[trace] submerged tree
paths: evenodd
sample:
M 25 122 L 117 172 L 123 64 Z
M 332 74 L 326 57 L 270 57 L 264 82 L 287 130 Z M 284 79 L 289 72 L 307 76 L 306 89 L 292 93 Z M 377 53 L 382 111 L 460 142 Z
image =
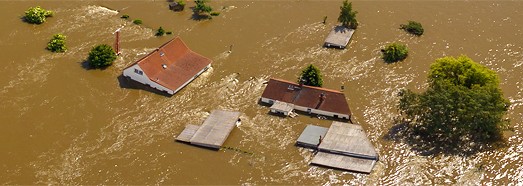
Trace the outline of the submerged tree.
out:
M 424 32 L 424 30 L 421 24 L 421 23 L 414 21 L 408 21 L 408 24 L 406 25 L 402 24 L 401 26 L 400 24 L 400 28 L 408 32 L 417 36 L 421 36 Z
M 65 36 L 62 34 L 55 34 L 52 39 L 48 42 L 47 49 L 53 52 L 65 52 L 67 49 L 65 45 L 65 42 L 66 36 Z
M 403 44 L 393 43 L 388 45 L 382 50 L 383 56 L 383 58 L 386 62 L 391 63 L 403 60 L 404 59 L 408 56 L 408 50 L 406 46 L 406 45 Z
M 101 68 L 106 67 L 112 65 L 113 62 L 117 57 L 115 52 L 111 46 L 104 44 L 103 44 L 93 47 L 89 54 L 88 59 L 89 65 L 94 68 Z
M 29 23 L 36 24 L 40 24 L 45 22 L 47 17 L 49 17 L 53 16 L 53 12 L 42 8 L 39 6 L 35 6 L 37 7 L 31 7 L 27 10 L 25 12 L 24 20 Z
M 474 149 L 475 143 L 487 144 L 498 141 L 502 138 L 502 130 L 507 127 L 508 121 L 503 119 L 504 116 L 510 103 L 503 97 L 503 93 L 499 87 L 499 78 L 495 72 L 473 61 L 465 55 L 457 58 L 450 57 L 446 57 L 438 59 L 431 66 L 429 74 L 429 87 L 425 92 L 419 93 L 415 93 L 409 90 L 401 90 L 400 95 L 399 108 L 415 133 L 420 136 L 422 141 L 435 144 L 440 147 L 459 146 L 465 149 Z
M 194 8 L 195 13 L 199 15 L 206 15 L 212 12 L 213 9 L 212 8 L 210 5 L 207 5 L 208 1 L 208 0 L 195 0 L 196 6 Z
M 320 87 L 324 84 L 323 83 L 322 76 L 319 69 L 315 66 L 311 64 L 304 69 L 303 69 L 298 80 L 298 83 L 302 83 L 306 85 Z
M 343 4 L 340 8 L 340 14 L 338 18 L 338 21 L 344 26 L 352 29 L 356 29 L 358 25 L 358 21 L 356 19 L 356 15 L 358 12 L 352 10 L 352 2 L 349 3 L 348 0 L 344 0 L 343 3 Z

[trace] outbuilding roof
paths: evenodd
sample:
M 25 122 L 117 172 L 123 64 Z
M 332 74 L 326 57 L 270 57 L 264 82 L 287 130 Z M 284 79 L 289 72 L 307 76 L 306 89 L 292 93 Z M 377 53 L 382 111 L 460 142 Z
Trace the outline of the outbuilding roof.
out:
M 185 43 L 178 37 L 176 37 L 161 46 L 136 62 L 150 80 L 172 90 L 175 90 L 179 88 L 202 70 L 213 61 L 189 49 Z
M 300 106 L 315 109 L 336 113 L 342 114 L 351 115 L 351 111 L 347 102 L 345 96 L 342 92 L 334 90 L 318 87 L 304 85 L 300 85 L 296 83 L 284 80 L 271 78 L 268 83 L 261 97 L 288 103 Z

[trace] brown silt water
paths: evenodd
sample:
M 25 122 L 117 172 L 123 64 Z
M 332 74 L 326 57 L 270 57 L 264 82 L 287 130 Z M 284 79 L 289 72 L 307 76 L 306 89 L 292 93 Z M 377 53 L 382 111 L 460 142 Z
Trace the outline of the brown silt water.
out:
M 523 2 L 471 1 L 466 2 L 430 1 L 354 1 L 353 6 L 360 24 L 346 50 L 322 48 L 323 41 L 336 22 L 341 1 L 216 1 L 209 3 L 222 14 L 210 20 L 194 20 L 189 8 L 195 4 L 189 0 L 185 11 L 171 12 L 166 1 L 88 1 L 0 1 L 0 14 L 3 21 L 0 30 L 0 49 L 2 56 L 0 71 L 0 184 L 241 184 L 296 184 L 321 185 L 325 184 L 378 185 L 420 184 L 494 185 L 523 184 L 523 80 Z M 399 113 L 396 108 L 399 89 L 406 88 L 421 91 L 425 89 L 428 67 L 437 58 L 464 54 L 498 73 L 505 96 L 511 103 L 507 116 L 514 131 L 505 133 L 508 142 L 506 147 L 465 157 L 453 155 L 424 156 L 412 150 L 409 145 L 384 139 Z M 311 151 L 293 146 L 295 141 L 308 123 L 328 127 L 331 122 L 304 115 L 293 118 L 283 118 L 268 114 L 270 108 L 257 104 L 267 80 L 272 77 L 295 81 L 300 70 L 310 63 L 319 67 L 324 77 L 324 87 L 339 90 L 342 85 L 353 114 L 353 121 L 363 127 L 381 158 L 370 175 L 328 169 L 309 165 L 313 155 Z M 191 49 L 213 60 L 213 67 L 171 98 L 145 90 L 120 77 L 123 69 L 175 36 L 180 36 Z M 213 108 L 241 111 L 242 124 L 234 129 L 223 145 L 231 149 L 214 151 L 174 142 L 174 136 L 180 133 L 187 124 L 200 124 Z M 121 28 L 121 54 L 112 66 L 104 70 L 86 69 L 84 63 L 91 48 L 98 44 L 114 44 L 114 30 Z M 387 65 L 381 58 L 380 48 L 393 41 L 405 42 L 410 52 L 406 61 Z M 24 23 L 21 18 L 28 8 L 37 4 L 56 13 L 42 25 Z M 44 49 L 47 43 L 56 32 L 67 36 L 68 52 L 52 53 Z M 426 30 L 421 38 L 410 35 L 397 28 L 409 20 L 421 22 Z M 155 30 L 160 26 L 174 34 L 161 37 L 154 37 Z M 132 24 L 133 19 L 143 19 L 143 25 Z M 125 14 L 130 15 L 129 20 L 119 18 Z M 326 15 L 326 24 L 321 23 Z

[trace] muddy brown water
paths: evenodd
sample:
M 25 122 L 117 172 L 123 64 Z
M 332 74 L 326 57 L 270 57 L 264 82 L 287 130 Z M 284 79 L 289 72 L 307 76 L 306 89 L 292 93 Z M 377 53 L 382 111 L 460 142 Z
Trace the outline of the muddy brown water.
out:
M 0 48 L 2 59 L 0 69 L 0 184 L 343 184 L 481 184 L 504 185 L 511 183 L 523 184 L 523 140 L 522 127 L 523 95 L 522 91 L 523 63 L 523 2 L 505 2 L 357 1 L 352 5 L 359 13 L 360 26 L 347 50 L 325 49 L 320 45 L 335 23 L 341 1 L 219 1 L 211 3 L 222 14 L 210 21 L 192 21 L 190 11 L 176 13 L 169 11 L 165 1 L 46 1 L 37 3 L 26 1 L 0 1 L 0 12 L 3 22 L 0 28 Z M 497 72 L 501 79 L 501 87 L 512 104 L 508 113 L 514 132 L 507 132 L 508 146 L 499 150 L 484 152 L 468 157 L 444 155 L 434 156 L 420 156 L 405 144 L 383 139 L 398 113 L 396 107 L 398 89 L 405 88 L 423 91 L 429 65 L 437 58 L 449 55 L 456 56 L 463 54 Z M 295 80 L 300 69 L 312 62 L 322 70 L 326 88 L 339 89 L 342 84 L 352 110 L 355 123 L 361 124 L 380 155 L 380 160 L 370 176 L 307 165 L 313 156 L 311 152 L 294 146 L 295 140 L 307 124 L 329 126 L 330 122 L 302 115 L 292 119 L 268 115 L 268 108 L 257 104 L 264 87 L 263 83 L 271 77 Z M 171 98 L 137 88 L 118 78 L 124 68 L 176 35 L 180 36 L 193 50 L 214 60 L 213 68 Z M 242 111 L 242 125 L 234 129 L 224 145 L 247 153 L 232 150 L 212 151 L 174 142 L 174 136 L 183 130 L 185 124 L 200 124 L 213 108 Z M 122 26 L 122 54 L 111 68 L 104 70 L 87 70 L 82 65 L 90 48 L 100 43 L 113 44 L 112 32 Z M 380 48 L 393 40 L 408 44 L 410 55 L 404 62 L 386 65 L 380 58 Z M 55 15 L 42 25 L 32 25 L 22 22 L 20 18 L 27 8 L 36 5 L 55 11 Z M 43 48 L 54 33 L 65 33 L 69 50 L 62 54 L 53 54 Z M 423 37 L 412 37 L 397 28 L 408 20 L 416 20 L 424 25 L 426 31 Z M 173 32 L 173 36 L 153 37 L 154 30 L 160 26 Z M 123 13 L 143 20 L 141 27 L 119 18 Z M 328 16 L 326 25 L 321 23 L 324 16 Z M 233 44 L 233 53 L 226 53 Z

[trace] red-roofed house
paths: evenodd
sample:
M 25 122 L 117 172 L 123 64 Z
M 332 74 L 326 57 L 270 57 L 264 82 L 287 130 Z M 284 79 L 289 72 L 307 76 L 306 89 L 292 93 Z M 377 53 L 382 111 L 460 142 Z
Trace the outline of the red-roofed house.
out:
M 286 115 L 293 109 L 302 111 L 304 112 L 313 113 L 336 118 L 350 119 L 351 113 L 349 106 L 343 93 L 338 91 L 318 87 L 303 85 L 288 81 L 271 78 L 268 83 L 261 97 L 261 102 L 267 103 L 273 105 L 271 108 L 271 112 L 282 113 Z
M 212 60 L 205 57 L 190 50 L 182 40 L 178 37 L 176 37 L 161 46 L 141 59 L 134 63 L 124 70 L 123 76 L 128 77 L 136 81 L 152 87 L 161 91 L 164 91 L 172 95 L 176 93 L 209 68 L 210 68 Z

